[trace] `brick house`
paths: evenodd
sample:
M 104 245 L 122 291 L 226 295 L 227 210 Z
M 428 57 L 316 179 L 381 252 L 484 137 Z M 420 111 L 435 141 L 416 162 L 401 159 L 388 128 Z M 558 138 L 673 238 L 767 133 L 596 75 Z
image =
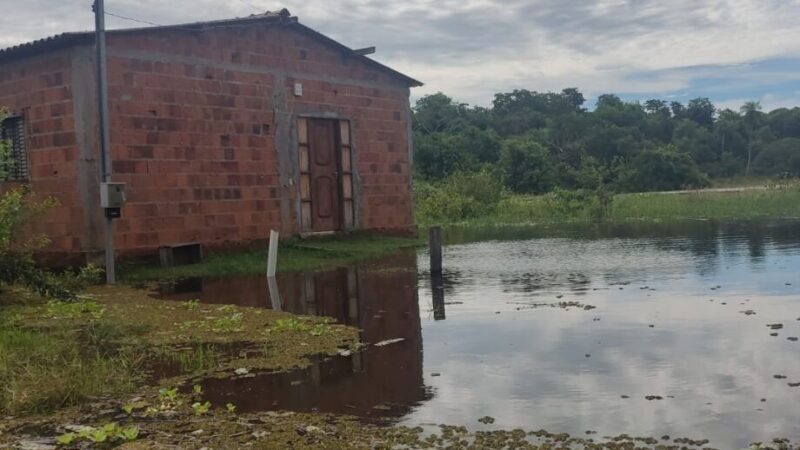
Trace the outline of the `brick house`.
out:
M 109 31 L 107 35 L 111 155 L 114 181 L 125 182 L 128 201 L 115 225 L 114 239 L 119 255 L 151 254 L 160 247 L 189 243 L 211 246 L 265 240 L 271 228 L 287 235 L 354 230 L 410 231 L 415 226 L 411 190 L 410 88 L 421 84 L 303 25 L 285 10 L 245 18 L 192 24 Z M 103 212 L 99 206 L 100 156 L 93 33 L 67 33 L 0 51 L 0 106 L 8 107 L 14 116 L 2 123 L 3 136 L 13 142 L 15 171 L 3 187 L 27 183 L 38 196 L 55 196 L 61 204 L 38 226 L 52 238 L 51 254 L 78 260 L 103 252 Z

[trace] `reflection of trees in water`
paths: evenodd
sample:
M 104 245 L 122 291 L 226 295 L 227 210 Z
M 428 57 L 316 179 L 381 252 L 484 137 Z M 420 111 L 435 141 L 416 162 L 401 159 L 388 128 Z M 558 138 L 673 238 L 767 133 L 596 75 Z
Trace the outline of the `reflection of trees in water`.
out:
M 692 237 L 690 241 L 691 245 L 690 252 L 694 258 L 697 273 L 702 276 L 712 275 L 718 271 L 720 263 L 720 247 L 719 243 L 720 233 L 716 226 L 711 226 L 707 233 L 697 236 Z
M 765 230 L 762 224 L 754 224 L 747 229 L 746 235 L 748 246 L 749 254 L 752 263 L 757 264 L 763 261 L 766 255 L 765 248 L 767 241 L 767 236 L 768 230 Z
M 796 220 L 788 221 L 737 221 L 729 222 L 707 221 L 698 221 L 694 224 L 681 226 L 677 224 L 670 227 L 665 227 L 663 231 L 673 230 L 671 234 L 656 239 L 653 244 L 658 250 L 687 252 L 693 256 L 698 275 L 708 275 L 717 272 L 721 264 L 721 255 L 737 258 L 749 257 L 751 263 L 755 265 L 763 263 L 771 246 L 800 249 L 800 223 Z
M 614 269 L 616 273 L 605 272 L 603 267 L 586 270 L 579 274 L 570 274 L 568 265 L 563 271 L 546 265 L 535 267 L 518 267 L 519 272 L 528 269 L 529 273 L 500 273 L 504 292 L 542 293 L 548 290 L 569 289 L 579 294 L 590 287 L 592 278 L 605 280 L 608 285 L 625 284 L 659 276 L 662 270 L 657 258 L 662 255 L 686 269 L 687 264 L 695 274 L 705 277 L 716 275 L 733 261 L 749 261 L 753 264 L 762 264 L 771 248 L 776 247 L 783 249 L 792 248 L 800 250 L 800 220 L 774 221 L 742 221 L 724 222 L 709 220 L 693 220 L 676 222 L 579 225 L 566 224 L 555 227 L 542 226 L 529 229 L 519 227 L 458 237 L 465 238 L 478 236 L 483 239 L 518 240 L 533 242 L 540 238 L 568 238 L 577 242 L 597 239 L 618 241 L 624 250 L 616 254 L 617 244 L 612 244 L 604 255 L 585 255 L 586 258 L 605 256 L 624 258 L 629 254 L 635 258 L 637 253 L 657 260 L 653 267 L 652 261 L 642 266 L 622 265 L 628 267 L 624 272 Z M 452 294 L 458 289 L 471 289 L 479 280 L 472 273 L 450 269 L 445 275 L 445 293 Z M 521 260 L 541 261 L 543 256 L 554 257 L 553 250 L 526 244 L 515 248 L 513 258 Z M 429 282 L 425 279 L 424 286 L 429 287 Z

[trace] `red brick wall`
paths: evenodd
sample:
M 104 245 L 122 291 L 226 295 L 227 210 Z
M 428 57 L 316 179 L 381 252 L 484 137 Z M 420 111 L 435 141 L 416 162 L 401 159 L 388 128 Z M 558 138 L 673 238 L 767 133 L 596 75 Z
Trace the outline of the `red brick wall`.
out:
M 113 33 L 108 36 L 109 107 L 114 180 L 127 182 L 128 202 L 115 226 L 116 247 L 122 253 L 153 252 L 158 246 L 182 243 L 222 244 L 266 239 L 271 228 L 298 234 L 298 176 L 296 164 L 296 118 L 298 114 L 351 120 L 355 169 L 356 227 L 363 229 L 408 229 L 413 226 L 408 147 L 408 88 L 404 82 L 293 27 L 256 25 L 202 31 L 172 30 Z M 76 48 L 0 64 L 0 104 L 25 114 L 32 186 L 39 196 L 54 195 L 61 204 L 36 228 L 49 234 L 53 241 L 50 251 L 77 253 L 101 250 L 102 234 L 95 184 L 99 178 L 96 113 L 94 109 L 91 48 Z M 299 98 L 291 94 L 294 83 L 302 83 L 305 93 Z M 91 184 L 79 186 L 79 171 Z M 290 156 L 279 169 L 279 153 Z
M 275 26 L 255 26 L 212 30 L 198 33 L 177 30 L 109 36 L 109 82 L 114 180 L 128 182 L 128 204 L 123 211 L 124 219 L 117 221 L 116 242 L 120 251 L 150 249 L 163 245 L 190 242 L 209 244 L 265 239 L 270 228 L 281 229 L 280 195 L 282 187 L 279 178 L 275 107 L 286 108 L 286 113 L 332 114 L 351 119 L 360 187 L 359 212 L 361 229 L 404 229 L 412 226 L 407 133 L 408 89 L 402 82 L 353 59 L 344 59 L 340 52 L 301 32 Z M 282 186 L 288 193 L 291 207 L 283 229 L 298 232 L 295 206 L 297 178 L 291 186 Z M 296 98 L 290 93 L 295 82 L 304 84 L 304 96 Z M 276 105 L 275 98 L 286 104 Z
M 71 84 L 71 60 L 68 52 L 55 52 L 41 56 L 0 64 L 0 106 L 5 106 L 15 113 L 24 115 L 30 180 L 29 185 L 38 198 L 52 196 L 58 200 L 59 206 L 47 212 L 45 217 L 32 226 L 34 231 L 47 233 L 53 242 L 47 251 L 57 253 L 82 251 L 86 240 L 83 211 L 77 187 L 78 152 L 76 140 Z M 0 182 L 0 189 L 5 190 L 24 183 Z
M 123 219 L 117 221 L 115 239 L 119 250 L 143 249 L 186 242 L 219 243 L 264 239 L 271 227 L 278 227 L 280 223 L 275 152 L 271 141 L 272 115 L 265 101 L 271 80 L 263 76 L 239 76 L 235 82 L 222 71 L 200 65 L 168 64 L 133 58 L 109 57 L 109 87 L 114 181 L 126 181 L 128 202 L 123 211 Z

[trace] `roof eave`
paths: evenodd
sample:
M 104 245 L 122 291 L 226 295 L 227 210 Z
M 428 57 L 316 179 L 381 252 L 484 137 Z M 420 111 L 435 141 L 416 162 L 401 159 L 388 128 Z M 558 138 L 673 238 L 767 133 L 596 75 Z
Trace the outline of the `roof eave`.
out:
M 389 74 L 394 77 L 403 81 L 410 87 L 421 87 L 423 83 L 361 54 L 315 30 L 302 24 L 294 16 L 276 15 L 274 16 L 255 16 L 237 19 L 149 27 L 127 28 L 107 31 L 107 34 L 114 35 L 174 29 L 179 29 L 191 31 L 202 31 L 216 27 L 258 22 L 282 24 L 295 27 L 334 47 L 338 48 L 352 57 Z M 0 50 L 0 63 L 37 55 L 46 52 L 68 48 L 75 45 L 85 45 L 94 43 L 94 32 L 69 32 L 37 40 Z
M 311 34 L 318 39 L 323 41 L 346 52 L 351 56 L 388 73 L 395 77 L 404 81 L 411 87 L 420 87 L 424 85 L 422 82 L 408 76 L 366 56 L 358 53 L 352 49 L 329 37 L 313 29 L 298 22 L 294 22 L 292 25 L 297 27 L 304 32 Z

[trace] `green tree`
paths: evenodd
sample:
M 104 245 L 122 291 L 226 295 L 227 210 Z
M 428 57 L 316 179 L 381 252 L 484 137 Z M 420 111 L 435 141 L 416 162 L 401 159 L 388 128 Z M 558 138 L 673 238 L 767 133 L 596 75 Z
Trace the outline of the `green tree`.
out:
M 716 109 L 712 102 L 707 98 L 701 97 L 690 100 L 686 109 L 686 114 L 688 119 L 702 126 L 709 128 L 713 126 L 714 120 L 714 116 Z
M 436 132 L 431 134 L 415 134 L 414 157 L 414 164 L 417 174 L 426 179 L 433 180 L 440 180 L 457 172 L 474 170 L 477 166 L 477 162 L 473 156 L 465 150 L 466 145 L 461 135 L 443 132 Z
M 642 152 L 631 161 L 632 170 L 619 182 L 629 191 L 664 191 L 691 188 L 706 187 L 709 183 L 707 177 L 701 173 L 696 164 L 687 153 L 679 151 L 675 146 L 669 145 L 653 149 L 649 149 Z
M 785 138 L 771 142 L 762 150 L 754 160 L 754 168 L 757 173 L 768 175 L 779 175 L 796 177 L 800 176 L 800 138 Z
M 618 96 L 611 94 L 605 94 L 599 96 L 594 114 L 599 120 L 621 127 L 637 127 L 645 120 L 645 110 L 639 103 L 628 103 L 621 100 Z
M 534 192 L 556 187 L 574 189 L 586 185 L 585 180 L 602 171 L 605 184 L 626 190 L 634 189 L 622 183 L 632 180 L 638 163 L 653 162 L 653 154 L 640 158 L 641 153 L 671 145 L 693 162 L 701 175 L 723 177 L 752 172 L 755 160 L 760 152 L 787 144 L 772 144 L 787 138 L 800 138 L 800 108 L 780 108 L 765 115 L 755 101 L 744 105 L 740 112 L 724 109 L 720 110 L 706 97 L 694 98 L 686 104 L 651 98 L 642 103 L 626 101 L 614 94 L 600 95 L 593 111 L 584 109 L 585 98 L 577 88 L 568 88 L 558 92 L 539 92 L 522 89 L 496 94 L 490 108 L 473 107 L 457 102 L 441 93 L 424 97 L 414 106 L 415 170 L 419 176 L 429 180 L 441 180 L 455 173 L 502 166 L 504 142 L 516 137 L 538 143 L 546 152 L 534 152 L 529 158 L 537 161 L 537 166 L 548 167 L 552 175 L 535 177 L 547 182 L 524 186 L 516 182 L 527 177 L 515 176 L 507 180 L 509 186 Z M 771 162 L 780 151 L 772 150 L 759 161 L 758 173 L 771 175 L 786 172 Z M 506 166 L 503 171 L 513 174 L 524 170 Z
M 800 107 L 795 107 L 790 109 L 786 108 L 779 108 L 768 113 L 765 119 L 769 127 L 778 138 L 800 138 Z
M 585 102 L 585 98 L 581 92 L 576 88 L 567 88 L 562 90 L 561 95 L 565 104 L 575 112 L 583 112 L 586 110 L 582 107 Z
M 675 101 L 670 103 L 670 107 L 672 114 L 673 118 L 678 119 L 682 119 L 687 118 L 687 112 L 685 106 L 679 102 Z
M 708 129 L 694 121 L 686 120 L 681 120 L 676 124 L 671 143 L 681 151 L 690 155 L 694 162 L 705 170 L 718 162 L 720 155 L 716 147 L 716 141 L 712 132 Z
M 671 111 L 667 102 L 663 100 L 657 99 L 651 99 L 646 101 L 644 106 L 645 110 L 648 114 L 655 115 L 659 115 L 664 116 L 668 118 L 671 117 Z
M 415 130 L 424 134 L 429 134 L 447 131 L 459 125 L 461 121 L 465 121 L 467 116 L 466 105 L 454 102 L 451 98 L 441 93 L 431 94 L 418 99 L 413 109 L 413 126 Z
M 743 129 L 741 116 L 735 111 L 727 109 L 719 111 L 718 117 L 715 123 L 714 131 L 719 144 L 719 151 L 720 155 L 725 152 L 729 151 L 734 141 L 741 139 Z
M 547 149 L 539 143 L 528 137 L 513 137 L 504 141 L 502 145 L 500 165 L 504 173 L 506 185 L 513 191 L 523 193 L 541 193 L 549 191 L 554 187 L 556 180 L 553 161 Z
M 755 135 L 758 128 L 762 123 L 762 117 L 761 106 L 759 102 L 749 101 L 744 104 L 741 108 L 740 111 L 743 117 L 744 128 L 747 141 L 747 155 L 745 175 L 750 175 L 751 167 L 753 156 L 753 152 Z
M 523 134 L 531 130 L 543 127 L 546 123 L 546 101 L 537 93 L 523 89 L 513 91 L 509 93 L 497 93 L 493 101 L 493 109 L 494 127 L 503 136 L 510 136 Z

